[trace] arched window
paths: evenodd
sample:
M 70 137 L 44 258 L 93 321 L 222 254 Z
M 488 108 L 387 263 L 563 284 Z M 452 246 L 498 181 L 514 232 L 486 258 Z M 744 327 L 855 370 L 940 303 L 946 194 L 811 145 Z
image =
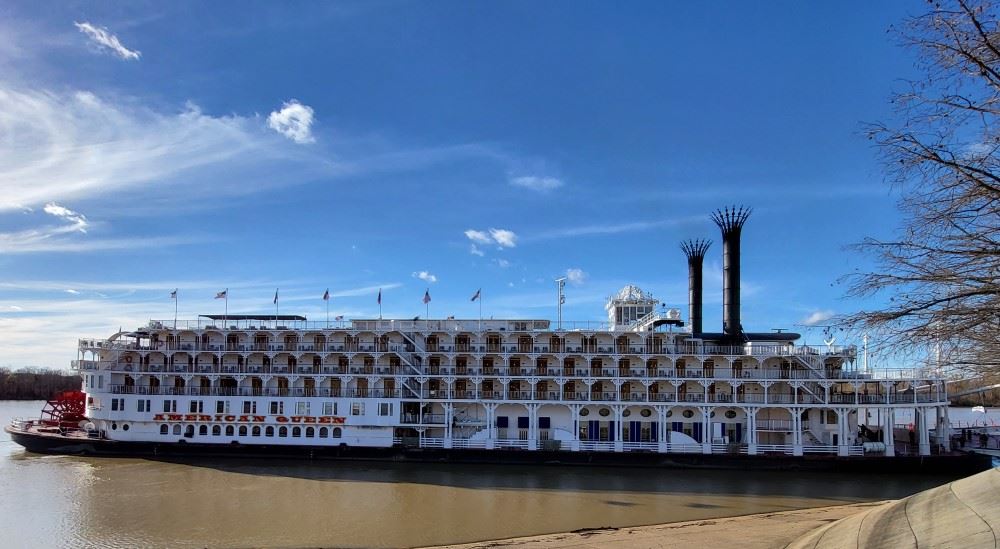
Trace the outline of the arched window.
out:
M 306 438 L 313 438 L 315 434 L 315 431 L 313 427 L 307 427 L 305 430 L 305 434 Z
M 206 425 L 201 425 L 199 428 L 199 435 L 202 436 L 207 436 L 208 433 L 208 429 Z
M 332 429 L 332 437 L 335 438 L 341 438 L 342 436 L 342 432 L 341 428 L 337 427 Z
M 244 425 L 239 427 L 239 436 L 243 437 L 247 436 L 248 432 L 247 426 Z
M 288 433 L 287 432 L 287 427 L 283 426 L 282 425 L 279 429 L 278 434 L 279 437 L 287 437 Z
M 301 428 L 297 426 L 292 428 L 292 436 L 295 437 L 301 437 Z
M 324 438 L 328 437 L 329 432 L 328 428 L 322 426 L 319 430 L 319 436 L 320 438 Z
M 274 430 L 273 426 L 267 426 L 265 430 L 265 436 L 268 437 L 274 437 Z
M 185 427 L 184 431 L 185 433 L 185 437 L 190 438 L 194 436 L 195 429 L 194 425 L 189 424 Z
M 182 429 L 180 424 L 175 424 L 173 427 L 173 434 L 176 435 L 181 435 Z
M 253 426 L 252 430 L 251 431 L 252 436 L 257 437 L 261 436 L 261 431 L 260 426 Z
M 221 427 L 218 425 L 214 425 L 212 428 L 212 435 L 215 436 L 220 436 L 221 434 Z
M 226 435 L 227 436 L 232 437 L 230 436 L 234 436 L 235 432 L 234 426 L 230 425 L 228 426 L 227 426 L 225 431 Z
M 169 434 L 169 428 L 167 424 L 162 424 L 160 428 L 160 433 L 161 435 L 165 435 Z

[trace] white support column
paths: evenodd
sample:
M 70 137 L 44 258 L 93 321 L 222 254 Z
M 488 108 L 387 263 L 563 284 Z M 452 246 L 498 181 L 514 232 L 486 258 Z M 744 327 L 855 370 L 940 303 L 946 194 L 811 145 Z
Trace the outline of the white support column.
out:
M 668 451 L 668 441 L 666 440 L 667 428 L 666 406 L 656 406 L 656 409 L 658 421 L 658 428 L 657 439 L 658 443 L 657 450 L 660 453 L 664 453 Z
M 883 413 L 883 438 L 885 445 L 885 455 L 890 457 L 895 455 L 894 428 L 894 422 L 895 410 L 891 407 L 885 407 Z
M 803 456 L 802 431 L 802 422 L 801 415 L 802 411 L 796 408 L 791 409 L 793 433 L 793 456 Z
M 712 454 L 712 440 L 713 436 L 711 419 L 710 415 L 712 411 L 711 407 L 701 406 L 702 418 L 702 454 Z
M 454 415 L 454 404 L 450 403 L 446 403 L 444 406 L 445 416 L 445 432 L 443 444 L 444 448 L 448 449 L 452 448 L 453 434 L 452 426 Z
M 924 456 L 930 455 L 931 451 L 929 436 L 928 417 L 929 408 L 925 407 L 920 407 L 916 409 L 915 420 L 918 420 L 918 425 L 914 425 L 918 429 L 918 449 L 919 455 Z
M 582 409 L 582 405 L 574 404 L 569 406 L 571 415 L 571 419 L 570 428 L 573 429 L 571 445 L 570 449 L 573 451 L 580 451 L 580 440 L 579 435 L 581 426 L 580 411 Z
M 538 450 L 538 410 L 540 405 L 536 404 L 528 404 L 527 406 L 529 415 L 528 444 L 528 450 Z
M 759 410 L 758 408 L 747 408 L 745 411 L 747 419 L 747 441 L 748 455 L 756 455 L 757 453 L 758 436 L 756 424 L 756 416 Z
M 496 437 L 496 412 L 497 404 L 489 403 L 485 405 L 487 420 L 487 432 L 486 449 L 494 449 Z
M 836 412 L 838 416 L 837 431 L 838 432 L 837 451 L 838 456 L 847 456 L 849 452 L 849 447 L 847 437 L 847 418 L 849 410 L 845 408 L 837 408 Z
M 615 420 L 614 421 L 614 432 L 612 433 L 614 442 L 614 452 L 623 452 L 623 427 L 622 423 L 623 419 L 623 412 L 626 406 L 620 405 L 614 405 L 613 408 Z

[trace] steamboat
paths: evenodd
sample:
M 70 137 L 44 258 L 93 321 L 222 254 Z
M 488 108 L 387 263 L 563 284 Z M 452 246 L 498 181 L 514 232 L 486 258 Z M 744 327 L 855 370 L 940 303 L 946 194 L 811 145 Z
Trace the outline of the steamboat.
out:
M 970 473 L 990 466 L 978 457 L 948 452 L 947 390 L 943 377 L 931 371 L 868 369 L 853 346 L 798 344 L 798 333 L 745 333 L 740 320 L 740 235 L 750 210 L 730 207 L 712 214 L 723 234 L 723 331 L 707 332 L 702 327 L 702 264 L 712 242 L 693 239 L 682 243 L 689 274 L 688 320 L 636 286 L 628 285 L 606 300 L 607 322 L 458 319 L 359 319 L 317 323 L 296 315 L 205 315 L 190 321 L 159 321 L 103 339 L 81 339 L 73 366 L 83 377 L 82 389 L 53 398 L 39 420 L 15 420 L 7 429 L 14 441 L 36 452 L 108 455 L 198 456 L 241 455 L 321 458 L 621 464 L 700 467 L 855 469 L 860 471 L 945 470 Z M 899 426 L 894 418 L 899 410 L 913 411 L 913 424 Z

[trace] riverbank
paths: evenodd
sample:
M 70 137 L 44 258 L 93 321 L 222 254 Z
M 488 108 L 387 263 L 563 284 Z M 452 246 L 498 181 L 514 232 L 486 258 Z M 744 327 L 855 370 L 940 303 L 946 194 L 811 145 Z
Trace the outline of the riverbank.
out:
M 455 545 L 438 546 L 433 549 L 495 549 L 514 546 L 520 549 L 578 549 L 587 548 L 618 549 L 714 547 L 739 547 L 743 549 L 769 549 L 784 546 L 818 529 L 838 520 L 871 510 L 890 502 L 882 501 L 832 506 L 713 519 L 697 520 L 636 527 L 593 529 L 570 532 Z

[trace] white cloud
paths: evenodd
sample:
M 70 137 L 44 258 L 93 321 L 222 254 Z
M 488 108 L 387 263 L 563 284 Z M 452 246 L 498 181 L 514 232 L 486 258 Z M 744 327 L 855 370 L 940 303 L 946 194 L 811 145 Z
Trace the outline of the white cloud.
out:
M 10 311 L 16 312 L 20 312 L 24 310 L 22 307 L 15 305 L 8 305 L 7 308 Z
M 578 286 L 584 284 L 587 278 L 588 278 L 588 274 L 581 269 L 577 268 L 570 268 L 566 271 L 565 275 L 569 282 L 574 285 Z
M 510 262 L 508 260 L 500 258 L 498 258 L 494 260 L 499 267 L 502 268 L 506 269 L 510 266 Z
M 412 277 L 425 281 L 429 283 L 436 283 L 438 279 L 435 275 L 432 274 L 427 271 L 420 271 L 412 273 Z
M 311 107 L 302 104 L 294 99 L 284 103 L 279 111 L 270 112 L 267 123 L 270 128 L 299 144 L 313 143 L 315 140 L 311 132 L 314 111 Z
M 471 240 L 475 243 L 482 244 L 488 244 L 492 243 L 492 239 L 487 232 L 470 229 L 464 232 L 466 237 Z
M 79 294 L 80 292 L 74 289 L 66 289 L 65 292 L 70 294 L 75 295 Z
M 482 258 L 485 254 L 482 250 L 477 247 L 475 243 L 474 243 L 470 245 L 470 252 L 472 255 L 476 255 Z
M 104 27 L 97 27 L 88 22 L 75 22 L 74 24 L 78 29 L 89 37 L 92 43 L 96 44 L 100 50 L 108 50 L 123 59 L 128 60 L 138 60 L 142 54 L 137 50 L 131 50 L 122 45 L 118 38 Z
M 501 247 L 511 248 L 516 246 L 517 235 L 512 231 L 504 229 L 500 229 L 490 228 L 489 233 L 493 241 L 497 243 Z
M 547 192 L 563 186 L 564 182 L 560 179 L 552 177 L 525 176 L 515 177 L 509 179 L 509 184 L 520 187 L 539 192 Z
M 834 316 L 834 312 L 830 310 L 818 310 L 813 312 L 802 321 L 802 323 L 808 326 L 814 326 L 830 320 Z
M 57 217 L 61 217 L 71 222 L 71 226 L 67 229 L 70 231 L 77 231 L 85 234 L 88 223 L 85 216 L 74 211 L 59 205 L 53 202 L 49 202 L 44 207 L 44 212 Z

